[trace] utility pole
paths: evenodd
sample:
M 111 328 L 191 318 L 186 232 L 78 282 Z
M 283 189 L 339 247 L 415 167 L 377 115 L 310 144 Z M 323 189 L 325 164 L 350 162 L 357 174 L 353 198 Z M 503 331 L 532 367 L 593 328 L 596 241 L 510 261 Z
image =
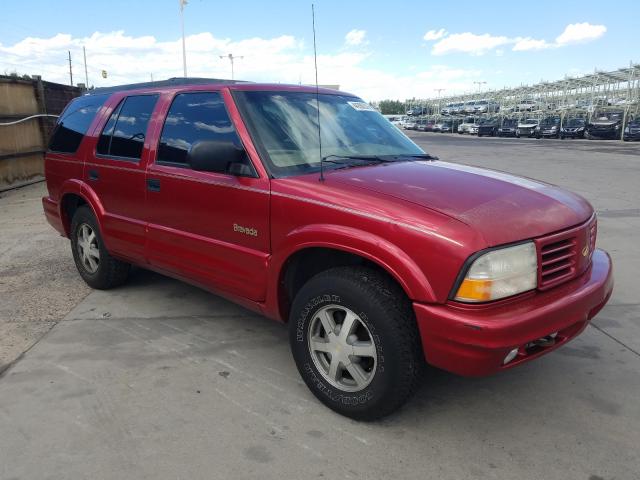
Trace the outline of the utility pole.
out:
M 485 81 L 474 81 L 473 83 L 478 85 L 478 93 L 480 93 L 481 87 L 481 85 L 488 83 Z
M 85 75 L 85 83 L 86 87 L 84 87 L 88 90 L 89 89 L 88 74 L 87 65 L 86 54 L 86 50 L 84 45 L 83 48 L 84 63 Z
M 69 50 L 68 53 L 69 70 L 70 80 L 70 85 L 73 86 L 73 80 L 72 67 L 71 54 Z
M 441 92 L 447 90 L 443 88 L 436 88 L 438 89 L 433 89 L 438 92 L 438 114 L 440 114 L 441 108 L 440 98 Z
M 229 54 L 225 56 L 222 55 L 218 56 L 222 59 L 227 57 L 230 61 L 231 65 L 231 79 L 234 80 L 234 60 L 237 59 L 242 59 L 245 57 L 241 56 L 235 56 L 231 53 L 229 53 Z
M 182 39 L 183 61 L 183 73 L 184 77 L 187 77 L 186 50 L 185 35 L 184 22 L 184 18 L 183 13 L 185 5 L 187 5 L 187 0 L 179 0 L 180 8 L 181 27 L 182 33 Z

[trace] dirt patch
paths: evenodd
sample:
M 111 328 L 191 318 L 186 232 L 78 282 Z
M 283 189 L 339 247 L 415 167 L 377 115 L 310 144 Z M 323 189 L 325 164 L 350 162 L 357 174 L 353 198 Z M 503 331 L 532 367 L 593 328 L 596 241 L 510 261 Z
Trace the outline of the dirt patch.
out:
M 40 183 L 0 194 L 0 299 L 0 370 L 15 359 L 37 341 L 91 291 L 78 276 L 72 259 L 68 240 L 62 237 L 46 222 L 42 208 L 41 199 L 46 193 L 45 183 Z

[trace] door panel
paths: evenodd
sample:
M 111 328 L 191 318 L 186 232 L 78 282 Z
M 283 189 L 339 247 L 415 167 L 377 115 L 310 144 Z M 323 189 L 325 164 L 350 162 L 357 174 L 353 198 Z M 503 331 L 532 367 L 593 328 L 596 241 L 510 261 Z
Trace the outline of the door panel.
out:
M 146 180 L 148 232 L 146 254 L 150 263 L 162 270 L 192 279 L 215 290 L 220 290 L 257 301 L 265 299 L 266 271 L 270 247 L 269 222 L 269 183 L 267 178 L 238 177 L 225 173 L 193 171 L 186 163 L 186 153 L 193 143 L 204 140 L 229 141 L 242 147 L 229 118 L 222 98 L 216 91 L 178 94 L 169 109 L 156 151 L 154 151 L 155 161 L 148 166 Z
M 105 116 L 93 138 L 94 143 L 85 163 L 84 175 L 87 185 L 96 192 L 103 205 L 105 212 L 102 225 L 105 240 L 111 253 L 138 263 L 145 263 L 145 251 L 146 235 L 144 206 L 146 197 L 145 180 L 145 165 L 148 154 L 148 144 L 146 137 L 149 122 L 157 101 L 158 95 L 141 95 L 125 97 L 121 96 L 112 98 L 109 102 L 110 111 Z M 112 146 L 119 147 L 117 152 Z

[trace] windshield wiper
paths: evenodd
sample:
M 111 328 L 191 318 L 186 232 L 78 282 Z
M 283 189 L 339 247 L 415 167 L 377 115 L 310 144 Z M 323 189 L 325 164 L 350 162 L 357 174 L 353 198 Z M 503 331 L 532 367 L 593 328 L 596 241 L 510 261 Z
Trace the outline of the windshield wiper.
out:
M 321 158 L 320 165 L 320 181 L 324 181 L 323 168 L 323 163 L 329 163 L 341 165 L 335 169 L 338 169 L 355 167 L 363 165 L 342 162 L 338 160 L 360 160 L 373 163 L 394 163 L 402 161 L 402 159 L 412 159 L 413 161 L 424 160 L 438 160 L 438 158 L 429 154 L 397 154 L 393 155 L 328 155 Z
M 335 169 L 356 167 L 354 166 L 361 166 L 357 164 L 346 163 L 338 160 L 360 160 L 368 162 L 383 163 L 389 163 L 394 161 L 377 156 L 353 155 L 328 155 L 321 158 L 320 163 L 320 181 L 324 181 L 324 163 L 329 163 L 341 165 Z
M 423 153 L 425 154 L 403 154 L 391 155 L 387 157 L 391 157 L 395 159 L 403 159 L 408 158 L 418 160 L 430 160 L 434 161 L 440 159 L 436 156 L 431 155 L 427 153 Z

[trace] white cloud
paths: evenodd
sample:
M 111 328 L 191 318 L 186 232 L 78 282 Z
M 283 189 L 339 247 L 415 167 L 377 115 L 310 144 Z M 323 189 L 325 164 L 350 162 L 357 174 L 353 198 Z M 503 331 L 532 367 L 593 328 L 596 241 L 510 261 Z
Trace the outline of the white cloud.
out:
M 423 39 L 426 41 L 434 41 L 440 39 L 446 35 L 447 35 L 447 31 L 443 28 L 439 29 L 441 30 L 430 30 L 424 35 Z
M 131 36 L 122 31 L 109 32 L 97 32 L 85 38 L 74 37 L 63 33 L 47 38 L 28 38 L 12 45 L 0 45 L 0 72 L 16 71 L 21 74 L 41 74 L 45 80 L 68 84 L 67 50 L 71 50 L 74 72 L 74 82 L 84 82 L 84 67 L 82 63 L 82 46 L 86 45 L 89 76 L 89 83 L 97 87 L 145 81 L 149 80 L 152 73 L 155 80 L 182 76 L 182 49 L 180 37 L 170 41 L 159 41 L 153 36 Z M 188 75 L 194 77 L 230 78 L 230 65 L 228 60 L 218 58 L 231 52 L 245 57 L 235 62 L 236 78 L 253 81 L 312 84 L 315 78 L 313 56 L 304 46 L 302 40 L 289 35 L 267 38 L 228 39 L 215 37 L 208 32 L 186 36 Z M 445 65 L 436 65 L 428 68 L 418 67 L 406 73 L 365 66 L 364 62 L 373 54 L 368 52 L 343 50 L 318 56 L 319 83 L 324 84 L 338 84 L 344 90 L 360 96 L 367 100 L 433 97 L 435 88 L 445 88 L 447 93 L 468 91 L 474 88 L 473 82 L 482 74 L 476 70 L 451 68 Z M 102 69 L 108 71 L 108 79 L 103 79 L 100 74 Z M 361 39 L 365 42 L 364 32 Z
M 556 39 L 556 45 L 561 46 L 589 41 L 597 39 L 604 35 L 608 29 L 603 25 L 593 25 L 585 22 L 583 23 L 569 24 L 562 33 Z
M 501 46 L 512 45 L 512 51 L 532 51 L 563 47 L 569 45 L 591 41 L 600 38 L 608 29 L 603 25 L 594 25 L 587 23 L 568 24 L 562 33 L 552 42 L 542 39 L 537 39 L 529 37 L 518 37 L 512 38 L 504 36 L 497 36 L 486 33 L 481 35 L 469 32 L 449 34 L 443 29 L 437 31 L 431 30 L 425 34 L 424 40 L 439 40 L 433 46 L 431 51 L 432 55 L 443 55 L 451 53 L 465 53 L 473 55 L 482 55 L 490 51 L 496 50 L 497 55 L 501 55 Z
M 549 44 L 547 41 L 539 39 L 535 39 L 528 37 L 524 38 L 519 38 L 515 39 L 515 43 L 512 49 L 514 51 L 521 51 L 540 50 L 550 48 L 554 46 L 553 44 Z
M 357 46 L 361 45 L 366 44 L 365 37 L 367 31 L 363 30 L 354 29 L 347 33 L 345 37 L 345 41 L 346 45 L 353 46 Z
M 489 34 L 476 35 L 470 32 L 451 34 L 445 37 L 433 45 L 431 53 L 434 55 L 443 55 L 457 52 L 464 53 L 468 53 L 472 55 L 482 55 L 500 46 L 510 43 L 512 40 L 504 36 L 493 36 Z

